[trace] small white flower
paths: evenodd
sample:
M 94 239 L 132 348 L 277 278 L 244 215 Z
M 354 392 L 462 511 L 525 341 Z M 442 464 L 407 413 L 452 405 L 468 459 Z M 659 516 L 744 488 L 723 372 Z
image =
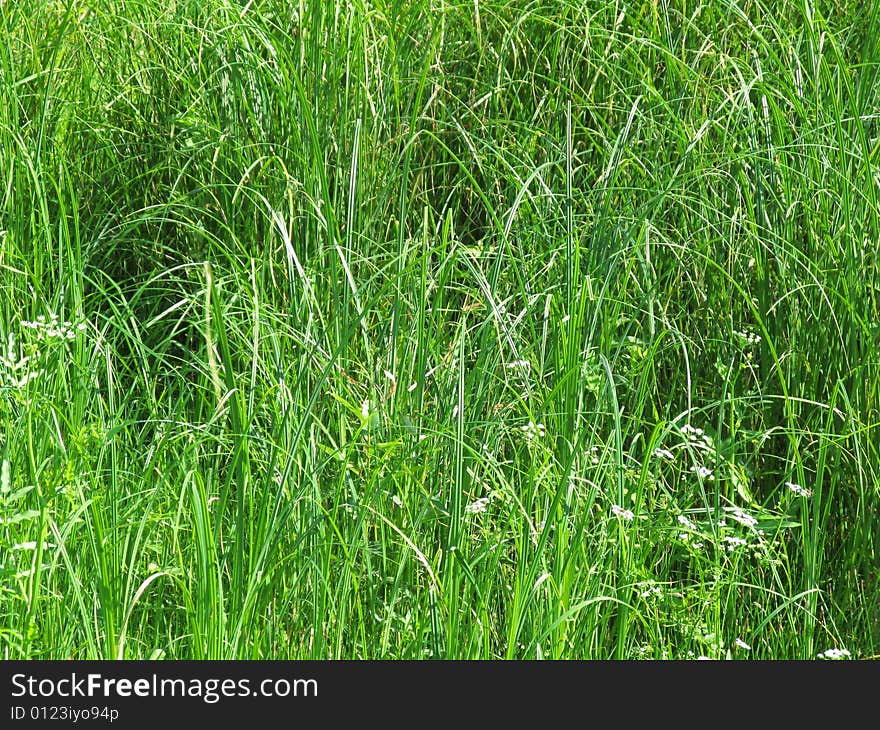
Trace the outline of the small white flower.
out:
M 850 658 L 851 654 L 847 649 L 829 648 L 824 652 L 820 652 L 816 658 L 832 660 L 840 660 Z
M 65 321 L 60 321 L 58 315 L 53 313 L 48 319 L 43 315 L 39 315 L 35 321 L 21 321 L 21 327 L 35 330 L 38 341 L 54 339 L 72 340 L 76 338 L 76 330 L 82 331 L 85 329 L 84 324 L 74 326 L 73 322 Z
M 758 522 L 756 518 L 744 512 L 739 508 L 735 508 L 729 512 L 730 518 L 739 523 L 749 528 L 752 528 L 756 526 Z
M 661 458 L 669 460 L 674 460 L 674 454 L 667 449 L 663 448 L 655 448 L 652 453 L 652 456 L 656 458 Z
M 533 421 L 529 421 L 529 423 L 519 428 L 525 433 L 528 440 L 531 441 L 537 438 L 545 436 L 546 432 L 544 425 L 539 423 L 534 423 Z
M 714 481 L 714 476 L 711 470 L 704 466 L 700 465 L 692 465 L 689 470 L 691 473 L 695 473 L 699 478 L 708 481 Z
M 618 517 L 627 521 L 632 521 L 634 518 L 634 514 L 631 510 L 622 508 L 619 505 L 613 504 L 611 510 L 614 516 Z
M 530 361 L 526 360 L 517 360 L 507 364 L 505 367 L 508 369 L 517 369 L 530 370 L 531 365 Z
M 761 342 L 761 337 L 756 333 L 748 331 L 734 331 L 734 335 L 741 345 L 744 347 L 755 345 Z
M 741 538 L 733 536 L 727 536 L 723 537 L 723 541 L 727 543 L 728 550 L 733 550 L 739 547 L 747 545 L 747 541 Z
M 465 512 L 468 514 L 478 514 L 486 511 L 490 501 L 490 497 L 482 497 L 472 503 L 465 506 Z
M 807 498 L 812 495 L 812 491 L 792 482 L 785 482 L 785 484 L 789 489 L 792 492 L 796 495 L 802 497 Z
M 713 442 L 711 436 L 706 433 L 702 428 L 694 427 L 690 424 L 686 424 L 681 427 L 681 432 L 688 440 L 688 445 L 705 451 L 711 449 Z
M 696 441 L 700 437 L 704 435 L 703 429 L 694 427 L 690 424 L 685 424 L 681 429 L 682 433 L 686 436 L 692 441 Z
M 679 515 L 677 519 L 679 523 L 693 531 L 697 530 L 696 524 L 689 519 L 684 515 Z

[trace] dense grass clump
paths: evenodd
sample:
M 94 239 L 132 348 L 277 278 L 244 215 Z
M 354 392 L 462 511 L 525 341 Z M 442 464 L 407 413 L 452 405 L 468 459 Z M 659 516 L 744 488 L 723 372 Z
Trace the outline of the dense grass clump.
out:
M 417 0 L 413 2 L 238 0 L 10 0 L 0 6 L 0 541 L 0 646 L 6 658 L 812 658 L 833 648 L 861 658 L 880 655 L 880 211 L 878 188 L 880 18 L 872 3 L 838 0 L 623 3 L 574 0 Z

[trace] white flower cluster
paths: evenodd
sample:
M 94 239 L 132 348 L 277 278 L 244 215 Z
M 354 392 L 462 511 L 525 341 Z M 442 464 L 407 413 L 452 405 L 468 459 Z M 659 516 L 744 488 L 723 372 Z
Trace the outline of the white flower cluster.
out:
M 10 332 L 8 336 L 6 349 L 0 349 L 0 364 L 4 369 L 0 382 L 5 385 L 20 389 L 24 387 L 32 380 L 40 375 L 42 371 L 32 366 L 32 356 L 23 355 L 14 333 Z
M 753 516 L 736 507 L 732 507 L 728 512 L 728 516 L 733 520 L 750 529 L 755 527 L 758 523 L 758 520 Z
M 632 521 L 634 518 L 634 514 L 631 510 L 622 508 L 622 507 L 614 503 L 611 507 L 612 514 L 616 517 L 628 521 Z
M 681 427 L 682 434 L 686 436 L 691 443 L 702 442 L 707 445 L 710 445 L 711 441 L 710 437 L 706 435 L 703 429 L 695 427 L 688 423 Z
M 84 331 L 88 328 L 84 322 L 76 325 L 68 321 L 61 321 L 57 314 L 52 313 L 48 318 L 43 315 L 39 315 L 35 321 L 22 321 L 20 326 L 31 329 L 36 331 L 38 341 L 57 339 L 62 340 L 72 340 L 76 338 L 77 331 Z
M 700 536 L 697 524 L 683 514 L 677 516 L 678 523 L 684 527 L 687 531 L 678 533 L 678 539 L 682 542 L 689 545 L 694 549 L 698 550 L 703 549 L 704 543 L 697 539 Z
M 701 479 L 707 481 L 714 481 L 714 476 L 711 470 L 705 466 L 699 465 L 692 465 L 689 470 L 691 472 L 697 475 Z
M 735 536 L 727 535 L 722 538 L 728 550 L 732 551 L 739 547 L 743 547 L 748 545 L 746 540 Z
M 850 658 L 851 654 L 849 650 L 846 649 L 830 648 L 823 652 L 817 653 L 817 658 L 829 660 L 841 660 Z
M 542 424 L 529 421 L 529 423 L 520 427 L 520 428 L 525 434 L 527 439 L 531 441 L 537 438 L 543 438 L 546 434 L 545 426 Z
M 745 330 L 743 331 L 734 331 L 733 333 L 737 340 L 739 341 L 740 345 L 745 347 L 755 345 L 761 342 L 761 338 L 757 333 Z
M 744 550 L 750 551 L 757 558 L 761 558 L 766 545 L 763 531 L 757 527 L 758 519 L 736 506 L 724 508 L 726 516 L 717 520 L 716 525 L 722 531 L 704 531 L 700 526 L 687 516 L 683 514 L 678 515 L 677 519 L 679 524 L 687 531 L 678 532 L 678 540 L 693 549 L 702 549 L 707 541 L 717 549 L 728 552 Z M 749 534 L 740 535 L 728 534 L 729 530 L 738 528 L 728 523 L 728 519 L 732 522 L 744 527 Z
M 790 482 L 786 482 L 785 484 L 791 492 L 800 497 L 807 498 L 812 495 L 812 491 L 799 485 L 795 483 Z
M 712 437 L 701 428 L 692 426 L 691 424 L 685 424 L 681 429 L 681 434 L 688 440 L 682 446 L 710 455 L 714 455 L 715 451 L 715 446 Z
M 472 503 L 465 506 L 465 513 L 470 514 L 479 514 L 485 512 L 490 502 L 491 497 L 483 497 L 476 500 Z

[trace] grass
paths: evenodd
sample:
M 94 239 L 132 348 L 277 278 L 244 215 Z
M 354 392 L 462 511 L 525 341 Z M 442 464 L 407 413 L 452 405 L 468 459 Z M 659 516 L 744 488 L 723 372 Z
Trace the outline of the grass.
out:
M 822 0 L 787 3 L 709 0 L 701 4 L 498 0 L 344 1 L 131 0 L 8 2 L 0 5 L 0 341 L 0 644 L 4 658 L 385 658 L 808 659 L 835 648 L 861 659 L 880 655 L 878 558 L 880 479 L 880 209 L 877 192 L 880 17 L 870 3 Z

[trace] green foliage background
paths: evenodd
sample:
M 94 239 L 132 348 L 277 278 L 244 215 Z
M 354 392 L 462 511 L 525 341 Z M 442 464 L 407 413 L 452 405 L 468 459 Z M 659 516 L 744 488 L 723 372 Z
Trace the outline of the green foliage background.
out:
M 880 281 L 878 274 L 878 18 L 871 2 L 598 2 L 499 0 L 307 2 L 204 0 L 6 0 L 0 7 L 0 421 L 0 645 L 6 658 L 809 658 L 836 646 L 863 658 L 877 655 Z

